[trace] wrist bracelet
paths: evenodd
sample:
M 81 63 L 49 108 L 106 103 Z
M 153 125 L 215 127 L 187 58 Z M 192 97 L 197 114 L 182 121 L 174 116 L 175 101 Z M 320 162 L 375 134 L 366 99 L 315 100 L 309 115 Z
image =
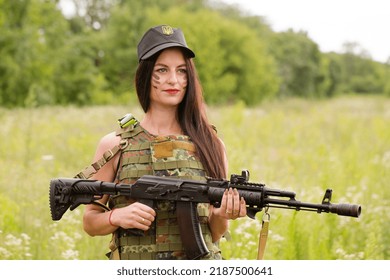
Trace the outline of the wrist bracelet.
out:
M 111 219 L 112 213 L 117 209 L 112 209 L 109 215 L 109 216 L 108 220 L 110 225 L 114 227 L 118 227 L 111 222 Z

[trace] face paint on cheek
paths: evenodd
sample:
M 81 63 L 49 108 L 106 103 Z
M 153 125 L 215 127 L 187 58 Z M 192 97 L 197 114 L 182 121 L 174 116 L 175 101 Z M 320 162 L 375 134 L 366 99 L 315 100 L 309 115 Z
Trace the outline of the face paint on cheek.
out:
M 154 88 L 158 88 L 156 87 L 161 84 L 159 80 L 160 80 L 160 76 L 154 73 L 152 75 L 152 85 Z
M 185 89 L 186 89 L 188 81 L 187 75 L 185 75 L 184 77 L 183 75 L 182 81 L 181 79 L 180 83 L 184 90 Z

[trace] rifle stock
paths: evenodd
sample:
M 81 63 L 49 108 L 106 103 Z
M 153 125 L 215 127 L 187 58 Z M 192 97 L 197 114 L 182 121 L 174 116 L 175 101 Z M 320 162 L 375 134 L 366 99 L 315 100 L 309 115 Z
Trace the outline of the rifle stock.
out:
M 143 176 L 132 185 L 111 183 L 102 181 L 67 178 L 52 179 L 50 183 L 49 198 L 51 216 L 54 221 L 59 221 L 68 209 L 73 210 L 82 204 L 89 204 L 94 203 L 105 195 L 125 195 L 152 206 L 154 201 L 165 200 L 175 201 L 177 205 L 178 222 L 187 256 L 193 259 L 200 258 L 209 252 L 205 246 L 197 217 L 196 207 L 197 203 L 209 203 L 218 208 L 225 190 L 231 188 L 236 188 L 241 196 L 245 199 L 247 206 L 247 215 L 252 218 L 265 207 L 285 208 L 300 211 L 312 211 L 338 214 L 342 216 L 359 217 L 361 213 L 361 206 L 354 204 L 331 204 L 332 189 L 326 190 L 322 203 L 318 204 L 296 201 L 294 192 L 267 188 L 264 184 L 248 182 L 250 172 L 243 170 L 241 176 L 232 174 L 230 180 L 207 178 L 206 182 L 148 175 Z

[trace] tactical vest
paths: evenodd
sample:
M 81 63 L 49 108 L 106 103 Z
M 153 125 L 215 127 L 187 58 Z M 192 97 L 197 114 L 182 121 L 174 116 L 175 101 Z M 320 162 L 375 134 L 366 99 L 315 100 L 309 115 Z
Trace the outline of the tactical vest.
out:
M 153 135 L 148 132 L 129 114 L 120 120 L 121 129 L 117 130 L 117 136 L 121 137 L 122 149 L 117 171 L 116 182 L 120 183 L 131 184 L 143 175 L 172 176 L 179 178 L 198 180 L 205 180 L 205 170 L 197 155 L 193 142 L 186 135 L 175 135 L 163 137 Z M 120 258 L 137 260 L 148 259 L 187 259 L 183 248 L 178 225 L 174 202 L 162 201 L 155 204 L 156 217 L 151 227 L 143 236 L 139 236 L 131 229 L 127 230 L 120 228 L 113 234 L 113 239 L 110 244 L 111 253 L 110 259 Z M 201 259 L 221 259 L 220 249 L 212 240 L 211 233 L 208 225 L 209 205 L 204 203 L 199 203 L 197 209 L 204 240 L 210 253 Z M 127 206 L 135 201 L 121 195 L 110 197 L 108 206 L 112 209 Z

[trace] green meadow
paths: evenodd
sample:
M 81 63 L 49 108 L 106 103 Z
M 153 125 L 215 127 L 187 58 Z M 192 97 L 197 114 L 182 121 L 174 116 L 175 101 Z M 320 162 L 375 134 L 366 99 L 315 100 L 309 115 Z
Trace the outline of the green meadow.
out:
M 295 191 L 297 200 L 314 203 L 321 203 L 326 188 L 333 189 L 332 202 L 361 204 L 363 213 L 359 219 L 331 214 L 270 208 L 270 229 L 264 259 L 276 260 L 390 259 L 390 99 L 378 96 L 344 96 L 327 100 L 313 100 L 291 99 L 265 102 L 254 108 L 249 108 L 239 103 L 234 105 L 208 108 L 209 117 L 226 145 L 229 162 L 229 173 L 240 173 L 243 168 L 250 171 L 250 181 L 266 183 L 267 187 Z M 50 179 L 60 177 L 72 177 L 91 162 L 97 143 L 102 136 L 116 128 L 116 120 L 127 112 L 131 112 L 140 119 L 143 114 L 137 106 L 102 106 L 98 107 L 51 107 L 16 109 L 0 109 L 0 259 L 38 259 L 42 260 L 63 259 L 106 259 L 110 237 L 90 237 L 82 230 L 82 215 L 84 206 L 67 212 L 60 221 L 51 221 L 48 198 Z M 231 222 L 229 240 L 223 239 L 220 244 L 225 259 L 256 259 L 259 233 L 264 212 L 259 212 L 254 221 L 248 217 Z

